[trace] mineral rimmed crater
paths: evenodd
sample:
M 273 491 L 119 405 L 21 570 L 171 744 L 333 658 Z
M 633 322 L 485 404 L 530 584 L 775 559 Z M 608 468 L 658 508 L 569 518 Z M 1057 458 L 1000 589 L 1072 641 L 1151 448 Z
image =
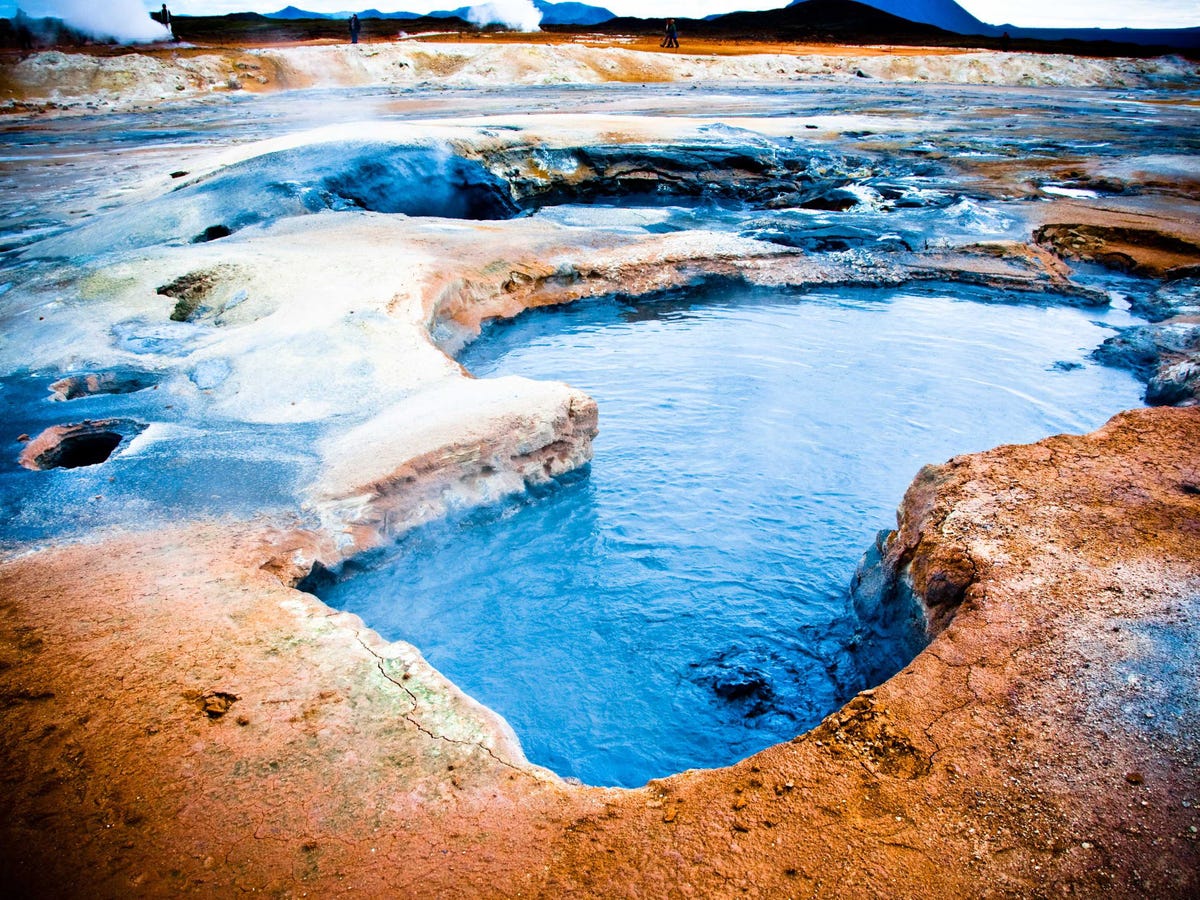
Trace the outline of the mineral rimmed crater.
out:
M 106 461 L 126 438 L 135 436 L 145 428 L 144 424 L 122 419 L 105 419 L 54 426 L 47 429 L 25 444 L 18 461 L 24 468 L 42 471 L 57 468 L 74 468 L 97 465 Z
M 934 641 L 894 679 L 856 699 L 813 731 L 728 769 L 690 772 L 628 792 L 572 786 L 526 764 L 502 724 L 457 692 L 403 644 L 382 645 L 352 615 L 331 615 L 317 601 L 288 587 L 322 550 L 312 535 L 234 532 L 218 527 L 125 534 L 9 560 L 3 565 L 5 771 L 19 774 L 5 828 L 23 841 L 5 855 L 9 884 L 77 886 L 112 895 L 135 885 L 291 885 L 297 864 L 313 866 L 300 883 L 333 885 L 347 878 L 370 893 L 420 871 L 422 894 L 624 895 L 632 878 L 653 893 L 685 883 L 698 893 L 724 896 L 731 872 L 764 896 L 827 884 L 836 895 L 962 895 L 988 888 L 1024 895 L 1055 883 L 1087 896 L 1108 892 L 1185 896 L 1195 888 L 1196 702 L 1200 665 L 1191 636 L 1197 624 L 1200 494 L 1192 451 L 1200 438 L 1200 411 L 1161 409 L 1124 413 L 1099 432 L 963 457 L 923 471 L 904 501 L 899 529 L 885 544 L 884 571 L 930 606 Z M 209 691 L 238 696 L 229 713 L 215 719 L 194 699 Z M 82 838 L 66 847 L 44 840 L 46 827 Z M 205 649 L 166 667 L 181 644 Z
M 1200 413 L 1194 408 L 1133 409 L 1096 432 L 962 456 L 922 470 L 856 581 L 858 606 L 883 621 L 915 617 L 930 643 L 893 678 L 859 695 L 815 729 L 725 769 L 688 771 L 632 791 L 583 787 L 527 762 L 509 726 L 433 670 L 412 645 L 384 642 L 356 617 L 333 611 L 296 586 L 382 546 L 420 522 L 546 483 L 587 463 L 600 408 L 568 384 L 471 378 L 450 356 L 492 318 L 610 293 L 636 299 L 716 279 L 783 287 L 936 283 L 984 286 L 1004 302 L 1106 305 L 1115 293 L 1157 321 L 1107 353 L 1136 369 L 1164 404 L 1195 403 L 1195 291 L 1194 108 L 1171 97 L 1100 151 L 1086 121 L 1093 98 L 909 85 L 942 115 L 895 114 L 890 86 L 857 87 L 840 113 L 790 84 L 710 96 L 618 100 L 691 115 L 534 115 L 428 100 L 424 111 L 453 119 L 328 126 L 231 148 L 179 148 L 99 203 L 84 196 L 95 181 L 124 177 L 94 158 L 78 185 L 22 180 L 44 219 L 21 218 L 6 248 L 0 355 L 11 437 L 35 435 L 1 472 L 8 522 L 0 568 L 0 763 L 8 788 L 0 882 L 20 895 L 357 890 L 432 896 L 756 896 L 1195 895 L 1197 885 L 1197 659 Z M 332 55 L 357 72 L 410 56 L 423 72 L 491 65 L 482 49 L 431 62 L 409 48 L 362 61 L 332 47 L 292 53 L 288 77 L 306 81 Z M 84 425 L 100 444 L 138 434 L 104 463 L 51 473 L 16 470 Z M 1126 65 L 1074 63 L 1082 83 L 1155 82 Z M 999 136 L 985 129 L 1016 102 L 1035 119 Z M 720 689 L 754 692 L 754 673 L 728 670 Z M 43 58 L 12 75 L 37 93 Z M 1162 63 L 1173 79 L 1195 77 L 1186 63 Z M 1018 65 L 1003 82 L 1035 77 Z M 1167 138 L 1181 153 L 1155 156 Z

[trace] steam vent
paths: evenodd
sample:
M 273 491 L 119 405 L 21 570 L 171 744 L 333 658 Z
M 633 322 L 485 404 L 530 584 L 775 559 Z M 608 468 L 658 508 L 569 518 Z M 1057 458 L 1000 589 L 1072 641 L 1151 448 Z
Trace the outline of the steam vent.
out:
M 432 16 L 359 10 L 357 31 L 334 7 L 263 14 L 195 0 L 169 18 L 132 0 L 88 11 L 64 1 L 1 22 L 0 416 L 8 446 L 0 461 L 0 897 L 333 896 L 440 898 L 977 898 L 1200 897 L 1200 75 L 1193 20 L 1109 32 L 986 24 L 957 4 L 809 0 L 779 9 L 674 21 L 662 10 L 506 1 Z

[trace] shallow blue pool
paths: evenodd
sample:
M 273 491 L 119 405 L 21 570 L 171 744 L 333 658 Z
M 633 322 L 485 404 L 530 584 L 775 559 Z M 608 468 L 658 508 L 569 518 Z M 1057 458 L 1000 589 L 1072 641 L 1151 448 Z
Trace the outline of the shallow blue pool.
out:
M 531 760 L 589 783 L 630 786 L 689 767 L 723 765 L 804 731 L 867 683 L 849 651 L 858 625 L 848 610 L 847 589 L 856 564 L 878 530 L 894 526 L 895 508 L 920 465 L 996 445 L 1094 429 L 1119 409 L 1140 405 L 1140 387 L 1128 374 L 1091 364 L 1086 354 L 1111 333 L 1107 325 L 1128 323 L 1125 313 L 977 302 L 963 288 L 786 293 L 725 286 L 635 305 L 608 299 L 530 313 L 490 328 L 461 358 L 480 377 L 505 373 L 564 380 L 594 395 L 602 421 L 590 472 L 552 492 L 411 534 L 379 563 L 320 592 L 330 604 L 356 612 L 387 638 L 409 640 L 464 690 L 508 718 Z

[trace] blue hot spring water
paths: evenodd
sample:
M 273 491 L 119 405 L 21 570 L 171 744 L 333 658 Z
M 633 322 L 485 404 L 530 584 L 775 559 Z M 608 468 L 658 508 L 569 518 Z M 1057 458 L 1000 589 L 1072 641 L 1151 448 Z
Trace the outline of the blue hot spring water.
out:
M 1140 388 L 1127 373 L 1097 366 L 1086 355 L 1128 317 L 1120 312 L 973 301 L 961 286 L 952 289 L 828 290 L 800 295 L 723 286 L 636 304 L 611 299 L 534 312 L 491 326 L 460 358 L 479 377 L 505 373 L 564 380 L 589 392 L 599 403 L 601 429 L 590 471 L 549 492 L 419 530 L 368 566 L 321 591 L 330 604 L 355 612 L 386 637 L 412 642 L 455 683 L 509 720 L 530 760 L 592 784 L 635 786 L 685 768 L 726 764 L 805 731 L 867 684 L 850 651 L 858 626 L 848 605 L 848 588 L 857 562 L 878 530 L 895 526 L 895 508 L 920 465 L 1005 443 L 1095 429 L 1117 410 L 1140 405 Z

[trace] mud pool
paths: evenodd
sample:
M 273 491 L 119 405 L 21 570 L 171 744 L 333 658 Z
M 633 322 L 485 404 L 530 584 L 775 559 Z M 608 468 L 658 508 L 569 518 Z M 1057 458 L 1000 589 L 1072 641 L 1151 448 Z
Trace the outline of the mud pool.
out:
M 895 526 L 895 509 L 914 473 L 925 463 L 1003 443 L 1028 442 L 1053 433 L 1091 431 L 1120 409 L 1138 405 L 1140 389 L 1130 375 L 1090 362 L 1086 354 L 1129 317 L 1121 312 L 1018 305 L 958 286 L 892 290 L 830 289 L 803 294 L 724 285 L 634 302 L 599 300 L 530 313 L 492 327 L 459 358 L 478 377 L 508 374 L 568 381 L 598 399 L 602 422 L 590 471 L 554 490 L 415 533 L 368 569 L 320 591 L 329 604 L 355 612 L 388 638 L 410 641 L 458 685 L 512 723 L 530 760 L 591 784 L 635 786 L 686 768 L 727 764 L 806 730 L 854 694 L 893 673 L 874 669 L 879 648 L 870 644 L 847 598 L 855 564 L 878 530 Z

